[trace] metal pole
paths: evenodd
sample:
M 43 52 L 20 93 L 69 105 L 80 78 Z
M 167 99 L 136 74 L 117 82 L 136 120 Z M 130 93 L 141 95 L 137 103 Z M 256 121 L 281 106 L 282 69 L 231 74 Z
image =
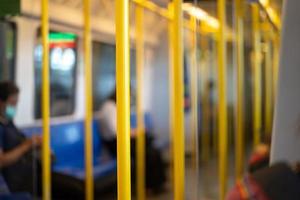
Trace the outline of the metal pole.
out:
M 184 106 L 183 69 L 183 27 L 182 4 L 182 0 L 174 0 L 174 10 L 173 43 L 174 57 L 173 63 L 174 77 L 173 84 L 174 106 L 173 110 L 174 118 L 173 116 L 174 121 L 173 126 L 174 136 L 173 140 L 174 166 L 174 200 L 181 200 L 185 199 L 184 190 L 185 175 L 184 143 Z
M 265 63 L 265 118 L 266 134 L 271 135 L 272 129 L 272 119 L 273 121 L 272 114 L 272 95 L 273 91 L 272 82 L 272 72 L 273 72 L 272 68 L 272 64 L 271 45 L 268 37 L 266 42 Z
M 172 18 L 168 10 L 169 9 L 166 9 L 157 5 L 150 0 L 133 0 L 131 1 L 137 5 L 137 6 L 141 6 L 149 11 L 151 11 L 151 12 L 156 14 L 164 18 L 169 20 L 170 19 Z
M 227 186 L 227 172 L 228 154 L 227 156 L 228 150 L 228 124 L 227 101 L 227 81 L 226 58 L 226 0 L 218 0 L 218 13 L 220 24 L 218 35 L 218 78 L 219 100 L 219 105 L 218 109 L 219 121 L 218 119 L 219 125 L 219 173 L 220 195 L 220 199 L 223 200 L 225 197 Z
M 145 155 L 146 157 L 145 150 L 145 138 L 144 117 L 142 97 L 143 97 L 143 85 L 144 53 L 144 13 L 144 8 L 138 5 L 137 5 L 135 9 L 136 31 L 136 64 L 137 88 L 137 92 L 136 99 L 137 107 L 136 111 L 137 115 L 137 140 L 136 144 L 137 160 L 136 176 L 137 182 L 136 186 L 137 192 L 137 200 L 145 200 L 146 196 L 145 187 Z
M 213 97 L 212 101 L 211 112 L 212 112 L 213 124 L 212 130 L 213 136 L 213 150 L 216 156 L 217 154 L 218 156 L 218 106 Z M 213 60 L 212 64 L 213 68 L 212 71 L 214 78 L 217 74 L 217 47 L 217 42 L 214 37 L 215 36 L 212 36 L 213 42 L 211 48 Z M 213 87 L 213 91 L 211 91 L 213 96 L 214 97 L 216 93 L 216 89 L 215 91 Z
M 191 82 L 191 101 L 192 99 L 191 106 L 192 104 L 191 111 L 191 117 L 192 115 L 191 123 L 192 135 L 193 141 L 192 139 L 193 151 L 192 149 L 193 157 L 193 164 L 196 179 L 195 184 L 194 199 L 198 199 L 198 187 L 199 167 L 198 162 L 199 164 L 198 153 L 198 78 L 197 74 L 198 70 L 197 59 L 197 21 L 195 17 L 191 17 L 191 26 L 192 24 L 194 30 L 191 32 L 192 44 L 191 68 L 190 72 Z
M 117 157 L 118 194 L 118 200 L 131 200 L 131 178 L 130 155 L 130 55 L 129 32 L 129 0 L 116 0 L 116 68 L 116 73 L 117 95 Z
M 173 155 L 174 137 L 174 129 L 173 131 L 174 125 L 174 110 L 173 112 L 174 106 L 174 99 L 175 99 L 173 91 L 174 91 L 174 71 L 173 67 L 174 67 L 173 63 L 174 59 L 173 52 L 174 54 L 173 47 L 173 21 L 174 20 L 169 20 L 168 23 L 168 35 L 169 57 L 169 106 L 169 122 L 170 136 L 169 134 L 170 142 L 170 161 L 172 162 L 170 166 L 170 178 L 172 186 L 173 191 L 174 189 L 174 159 Z M 168 9 L 169 13 L 169 15 L 173 17 L 171 18 L 173 19 L 174 11 L 173 3 L 169 3 Z
M 50 144 L 50 101 L 49 72 L 49 40 L 48 36 L 49 30 L 49 11 L 48 0 L 42 0 L 41 5 L 42 12 L 41 21 L 43 52 L 43 58 L 42 62 L 43 66 L 42 71 L 42 106 L 43 114 L 42 112 L 43 122 L 43 133 L 42 156 L 42 171 L 43 177 L 42 181 L 43 185 L 43 200 L 51 200 L 51 167 Z
M 83 12 L 84 18 L 84 49 L 85 81 L 85 98 L 86 96 L 85 105 L 85 161 L 85 171 L 86 175 L 85 190 L 85 194 L 86 200 L 94 200 L 94 187 L 93 182 L 94 178 L 93 173 L 93 149 L 92 126 L 92 116 L 93 112 L 92 103 L 92 76 L 91 53 L 91 33 L 90 10 L 91 4 L 90 0 L 84 0 L 84 8 Z
M 254 119 L 254 147 L 260 143 L 261 141 L 261 119 L 262 121 L 261 110 L 262 107 L 261 102 L 262 101 L 261 94 L 261 76 L 262 78 L 261 71 L 261 41 L 260 26 L 259 5 L 254 3 L 253 5 L 252 3 L 252 14 L 253 32 L 254 52 L 253 63 L 254 63 L 253 67 L 254 89 L 253 101 L 254 107 L 253 111 L 254 111 L 253 115 Z
M 208 47 L 206 39 L 204 35 L 201 35 L 200 41 L 202 52 L 203 57 L 202 55 L 203 60 L 202 62 L 203 66 L 201 66 L 202 70 L 201 69 L 202 85 L 203 92 L 202 99 L 202 112 L 203 110 L 202 129 L 201 139 L 202 159 L 204 161 L 208 161 L 210 153 L 210 148 L 209 150 L 210 142 L 210 137 L 209 133 L 210 127 L 210 121 L 209 117 L 210 113 L 210 99 L 209 95 L 210 95 L 208 79 L 209 81 L 209 71 L 210 71 L 208 63 L 208 59 L 205 54 L 206 51 Z
M 274 102 L 275 102 L 277 90 L 278 79 L 279 69 L 279 56 L 280 58 L 279 49 L 280 48 L 279 41 L 280 40 L 279 37 L 281 36 L 275 35 L 273 39 L 273 51 L 274 49 L 273 56 L 273 63 L 274 67 L 273 71 L 274 69 L 273 78 L 273 88 L 274 98 Z
M 236 133 L 235 152 L 236 160 L 235 164 L 235 168 L 236 172 L 235 173 L 236 179 L 241 179 L 243 175 L 244 163 L 244 149 L 245 151 L 244 144 L 244 106 L 244 65 L 244 4 L 244 0 L 235 0 L 235 16 L 236 36 L 237 70 L 237 105 L 236 109 L 237 113 L 236 122 Z

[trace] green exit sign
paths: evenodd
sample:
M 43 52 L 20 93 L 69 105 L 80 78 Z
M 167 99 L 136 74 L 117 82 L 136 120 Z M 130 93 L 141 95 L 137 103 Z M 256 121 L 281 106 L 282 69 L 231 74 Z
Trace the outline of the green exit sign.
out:
M 0 17 L 11 16 L 15 15 L 19 15 L 20 14 L 21 6 L 20 7 L 21 2 L 20 1 L 22 0 L 0 0 Z

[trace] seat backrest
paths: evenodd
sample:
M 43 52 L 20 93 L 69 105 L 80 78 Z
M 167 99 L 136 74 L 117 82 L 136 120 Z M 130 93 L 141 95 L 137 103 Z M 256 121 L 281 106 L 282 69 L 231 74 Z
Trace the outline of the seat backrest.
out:
M 57 163 L 66 162 L 71 162 L 75 160 L 78 162 L 84 163 L 84 143 L 85 139 L 84 134 L 85 133 L 84 128 L 84 122 L 75 122 L 70 124 L 64 124 L 51 127 L 51 147 L 55 153 L 56 161 Z M 95 120 L 94 119 L 92 124 L 93 130 L 93 147 L 94 161 L 101 153 L 101 149 L 102 149 L 101 145 L 99 129 Z
M 66 123 L 55 125 L 51 125 L 51 149 L 55 156 L 56 161 L 55 163 L 59 165 L 64 165 L 68 163 L 76 163 L 80 166 L 84 166 L 84 139 L 85 141 L 84 132 L 84 122 L 81 121 L 77 122 Z M 92 123 L 93 131 L 93 147 L 94 161 L 101 155 L 102 148 L 99 128 L 95 119 Z M 41 133 L 41 128 L 32 128 L 28 129 L 24 129 L 25 133 L 29 136 L 37 132 L 38 129 Z
M 73 122 L 58 124 L 51 125 L 51 148 L 55 156 L 56 160 L 56 164 L 61 165 L 67 165 L 70 163 L 77 163 L 78 166 L 84 166 L 84 139 L 85 141 L 84 132 L 84 121 L 75 121 Z M 97 119 L 94 119 L 92 123 L 93 133 L 93 146 L 94 162 L 96 162 L 96 159 L 99 158 L 102 152 L 101 135 L 101 131 L 100 124 Z M 150 114 L 145 114 L 144 118 L 145 122 L 146 130 L 150 132 L 153 127 L 152 120 Z M 32 135 L 32 133 L 42 132 L 40 128 L 32 128 L 24 130 L 28 135 Z M 136 115 L 132 113 L 131 118 L 131 127 L 136 127 Z
M 60 163 L 59 164 L 71 162 L 76 159 L 79 162 L 83 162 L 84 158 L 84 127 L 82 122 L 73 122 L 75 123 L 62 124 L 51 126 L 51 147 L 55 155 L 56 161 L 56 163 Z

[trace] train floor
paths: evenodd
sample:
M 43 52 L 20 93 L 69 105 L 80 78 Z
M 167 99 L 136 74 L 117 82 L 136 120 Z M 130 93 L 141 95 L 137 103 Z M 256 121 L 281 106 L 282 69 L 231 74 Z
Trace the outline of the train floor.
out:
M 213 158 L 206 162 L 202 162 L 199 167 L 199 174 L 198 185 L 197 183 L 197 179 L 195 178 L 196 174 L 194 168 L 191 163 L 192 163 L 190 159 L 186 159 L 185 184 L 185 200 L 218 200 L 218 176 L 217 159 L 215 155 Z M 172 178 L 168 178 L 169 181 L 166 188 L 166 192 L 156 196 L 150 195 L 147 198 L 147 200 L 173 200 L 172 187 Z M 232 187 L 234 183 L 234 162 L 233 153 L 230 153 L 228 163 L 228 190 Z M 111 194 L 107 194 L 100 199 L 111 200 L 116 200 L 116 194 L 109 193 Z M 171 175 L 171 169 L 170 172 Z M 132 198 L 135 199 L 135 197 Z

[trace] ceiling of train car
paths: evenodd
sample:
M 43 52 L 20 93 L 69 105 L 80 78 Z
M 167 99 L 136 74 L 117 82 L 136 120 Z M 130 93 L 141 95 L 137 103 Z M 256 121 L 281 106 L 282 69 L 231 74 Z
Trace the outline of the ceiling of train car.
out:
M 114 13 L 112 9 L 114 8 L 114 1 L 100 0 L 91 0 L 92 6 L 92 15 L 104 14 L 105 15 L 110 13 L 112 14 Z M 83 1 L 81 0 L 49 0 L 54 3 L 59 4 L 70 7 L 70 8 L 79 9 L 77 10 L 82 9 L 82 5 Z
M 114 1 L 109 0 L 92 0 L 93 15 L 94 14 L 98 14 L 102 13 L 106 11 L 109 13 L 113 14 L 114 8 Z M 216 0 L 184 0 L 184 2 L 197 2 L 202 8 L 206 10 L 212 14 L 215 14 L 216 6 Z M 77 9 L 81 9 L 82 4 L 82 0 L 50 0 L 53 2 L 60 4 L 66 5 Z M 282 3 L 283 0 L 270 0 L 271 6 L 274 7 L 277 12 L 281 13 Z M 153 0 L 151 1 L 163 7 L 167 7 L 168 3 L 172 0 Z M 228 0 L 228 4 L 232 4 L 232 0 Z M 101 8 L 101 13 L 100 11 Z
M 91 0 L 92 4 L 92 8 L 91 12 L 93 16 L 98 17 L 105 18 L 110 20 L 113 22 L 115 18 L 115 1 L 109 0 Z M 153 14 L 149 12 L 145 12 L 145 17 L 144 21 L 145 27 L 145 32 L 151 34 L 159 36 L 162 32 L 164 32 L 167 27 L 166 21 L 164 20 L 160 20 L 162 19 L 160 16 Z M 82 8 L 82 0 L 50 0 L 51 2 L 72 8 L 77 10 L 81 10 Z M 131 4 L 130 23 L 134 26 L 135 21 L 134 18 L 134 9 L 131 8 L 135 5 Z M 169 0 L 154 0 L 154 2 L 161 6 L 167 6 Z
M 167 6 L 170 1 L 171 0 L 152 0 L 153 3 L 154 1 L 154 3 L 163 7 L 167 7 Z
M 197 0 L 199 6 L 213 16 L 217 17 L 217 10 L 216 6 L 217 0 Z M 227 0 L 227 26 L 230 28 L 234 29 L 234 17 L 233 19 L 234 8 L 233 4 L 234 0 Z M 251 28 L 252 26 L 252 20 L 251 15 L 246 15 L 245 20 L 245 34 L 246 42 L 250 43 L 251 42 L 252 32 Z M 283 1 L 284 0 L 269 0 L 271 7 L 275 9 L 275 10 L 279 15 L 280 17 Z M 246 9 L 245 13 L 251 13 L 251 7 L 246 5 Z M 185 0 L 185 2 L 194 2 L 194 0 Z
M 92 0 L 92 15 L 109 19 L 114 20 L 114 15 L 115 1 L 109 0 Z M 150 12 L 146 12 L 145 23 L 145 31 L 159 36 L 161 34 L 165 32 L 166 28 L 166 21 L 161 19 L 161 17 Z M 216 0 L 196 0 L 199 6 L 213 16 L 216 16 Z M 49 0 L 54 3 L 59 4 L 73 8 L 78 10 L 82 9 L 82 0 Z M 227 11 L 228 15 L 227 19 L 228 27 L 231 28 L 233 27 L 233 15 L 232 17 L 233 10 L 233 6 L 232 4 L 233 0 L 227 0 Z M 281 13 L 282 3 L 283 0 L 270 0 L 271 6 L 279 13 Z M 154 3 L 163 7 L 167 7 L 168 3 L 172 0 L 152 0 Z M 251 16 L 246 19 L 246 28 L 251 26 Z M 131 24 L 134 25 L 134 9 L 130 9 L 132 10 L 130 20 L 131 18 Z M 193 0 L 184 0 L 184 2 L 196 2 Z M 247 31 L 246 29 L 246 33 L 251 33 L 251 30 Z M 252 11 L 248 8 L 247 13 Z M 131 3 L 131 8 L 133 5 Z M 248 36 L 251 37 L 251 35 Z

